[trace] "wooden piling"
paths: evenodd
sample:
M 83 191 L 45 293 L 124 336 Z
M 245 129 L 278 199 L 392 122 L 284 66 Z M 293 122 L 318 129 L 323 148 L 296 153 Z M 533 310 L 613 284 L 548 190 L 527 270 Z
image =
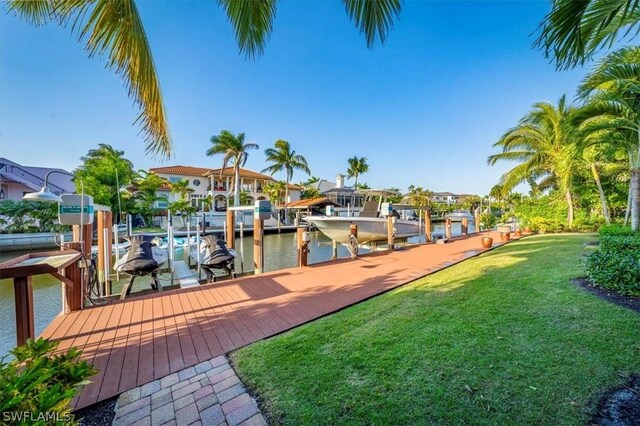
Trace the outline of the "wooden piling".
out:
M 63 297 L 62 304 L 62 308 L 64 313 L 80 310 L 83 306 L 84 290 L 84 269 L 80 267 L 80 263 L 76 261 L 76 263 L 67 267 L 64 272 L 65 277 L 69 278 L 73 283 L 72 288 L 63 283 L 61 284 Z M 64 245 L 66 248 L 80 251 L 81 246 L 80 242 L 71 242 Z
M 394 250 L 394 233 L 395 235 L 394 228 L 394 216 L 390 215 L 387 218 L 388 241 L 388 249 L 390 250 Z
M 332 240 L 332 259 L 337 259 L 338 255 L 337 256 L 338 251 L 338 247 L 337 242 Z
M 480 217 L 479 212 L 476 208 L 476 210 L 474 213 L 474 219 L 475 233 L 480 232 Z
M 451 238 L 452 234 L 452 223 L 451 218 L 447 217 L 445 220 L 445 238 L 447 239 Z
M 253 231 L 254 239 L 254 270 L 256 275 L 262 274 L 264 267 L 263 236 L 264 232 L 263 225 L 263 221 L 259 219 L 254 219 L 254 227 Z
M 357 224 L 351 224 L 350 227 L 350 235 L 354 235 L 356 238 L 357 240 L 358 234 L 358 228 Z
M 112 227 L 112 211 L 98 211 L 96 215 L 97 229 L 98 259 L 98 277 L 100 285 L 100 291 L 102 295 L 111 296 L 110 264 L 111 254 L 113 244 Z
M 461 222 L 461 232 L 463 236 L 467 236 L 468 234 L 468 218 L 464 217 Z
M 424 218 L 425 228 L 425 241 L 428 242 L 432 242 L 432 227 L 431 214 L 430 209 L 426 209 L 425 212 Z
M 34 327 L 34 310 L 33 299 L 32 280 L 30 276 L 25 277 L 17 277 L 13 278 L 14 284 L 17 333 L 17 346 L 23 346 L 29 338 L 34 338 L 35 334 Z
M 304 241 L 304 234 L 306 231 L 306 227 L 297 227 L 297 247 L 298 253 L 297 262 L 299 267 L 307 266 L 308 262 L 308 243 Z
M 227 209 L 226 214 L 226 237 L 225 235 L 226 240 L 227 248 L 233 249 L 235 245 L 235 232 L 234 213 L 231 209 Z

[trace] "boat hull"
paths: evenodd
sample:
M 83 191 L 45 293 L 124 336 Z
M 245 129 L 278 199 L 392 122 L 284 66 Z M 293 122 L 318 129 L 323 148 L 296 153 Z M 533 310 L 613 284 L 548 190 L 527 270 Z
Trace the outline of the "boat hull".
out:
M 372 242 L 387 241 L 388 235 L 388 222 L 386 218 L 335 217 L 311 216 L 305 220 L 316 226 L 318 230 L 334 241 L 341 243 L 347 243 L 350 232 L 351 225 L 354 224 L 358 226 L 358 234 L 357 239 L 359 244 L 364 244 Z M 402 220 L 397 220 L 394 224 L 395 232 L 394 239 L 405 239 L 410 237 L 419 235 L 420 227 L 418 221 Z

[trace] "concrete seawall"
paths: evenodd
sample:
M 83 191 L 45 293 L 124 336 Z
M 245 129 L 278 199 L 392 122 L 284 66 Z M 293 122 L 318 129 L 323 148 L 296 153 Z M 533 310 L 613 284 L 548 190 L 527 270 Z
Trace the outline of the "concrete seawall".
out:
M 0 252 L 20 251 L 29 250 L 34 250 L 53 249 L 57 248 L 54 239 L 55 233 L 25 233 L 21 234 L 0 234 Z M 69 232 L 63 233 L 65 241 L 71 241 L 72 237 L 72 233 Z

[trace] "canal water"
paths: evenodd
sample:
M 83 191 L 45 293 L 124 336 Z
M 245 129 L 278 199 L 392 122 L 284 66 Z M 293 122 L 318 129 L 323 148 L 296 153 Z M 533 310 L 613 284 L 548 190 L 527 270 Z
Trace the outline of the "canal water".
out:
M 35 331 L 38 336 L 46 327 L 61 311 L 61 297 L 62 291 L 60 282 L 48 275 L 33 276 L 34 305 L 35 317 Z M 294 267 L 297 261 L 296 238 L 296 233 L 283 233 L 264 235 L 265 272 Z M 0 357 L 5 354 L 15 346 L 16 340 L 14 294 L 12 280 L 0 280 L 0 350 Z M 319 232 L 313 232 L 308 260 L 310 264 L 326 261 L 331 258 L 332 248 L 331 240 Z M 242 250 L 240 249 L 239 238 L 236 239 L 236 250 L 238 254 L 236 261 L 236 271 L 253 271 L 253 237 L 250 235 L 243 238 Z M 139 291 L 149 289 L 149 277 L 136 278 L 132 291 L 132 296 Z M 0 254 L 0 262 L 16 257 L 25 253 L 21 252 L 5 252 Z M 113 293 L 118 295 L 127 277 L 121 276 L 121 280 L 113 283 Z M 176 247 L 176 259 L 187 260 L 187 251 Z M 338 258 L 350 257 L 346 247 L 338 245 Z M 159 278 L 164 286 L 170 285 L 171 279 L 169 274 L 162 274 Z M 444 224 L 435 223 L 432 232 L 444 234 Z M 461 234 L 460 223 L 454 223 L 452 230 L 453 236 Z M 408 240 L 409 244 L 424 242 L 424 238 L 415 237 Z M 242 266 L 240 260 L 240 252 L 244 252 L 244 260 Z M 369 252 L 369 250 L 361 248 L 360 254 Z M 473 223 L 469 223 L 469 229 L 473 230 Z

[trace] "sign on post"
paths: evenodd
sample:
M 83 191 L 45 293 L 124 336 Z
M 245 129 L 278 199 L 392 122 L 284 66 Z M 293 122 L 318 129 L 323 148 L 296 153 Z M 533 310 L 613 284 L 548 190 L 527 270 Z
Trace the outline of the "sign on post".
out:
M 271 205 L 270 201 L 266 200 L 259 200 L 255 202 L 254 209 L 254 219 L 267 220 L 271 218 Z
M 71 194 L 61 194 L 62 203 L 59 204 L 59 220 L 62 225 L 85 225 L 92 224 L 94 219 L 94 208 L 93 197 L 87 195 Z

